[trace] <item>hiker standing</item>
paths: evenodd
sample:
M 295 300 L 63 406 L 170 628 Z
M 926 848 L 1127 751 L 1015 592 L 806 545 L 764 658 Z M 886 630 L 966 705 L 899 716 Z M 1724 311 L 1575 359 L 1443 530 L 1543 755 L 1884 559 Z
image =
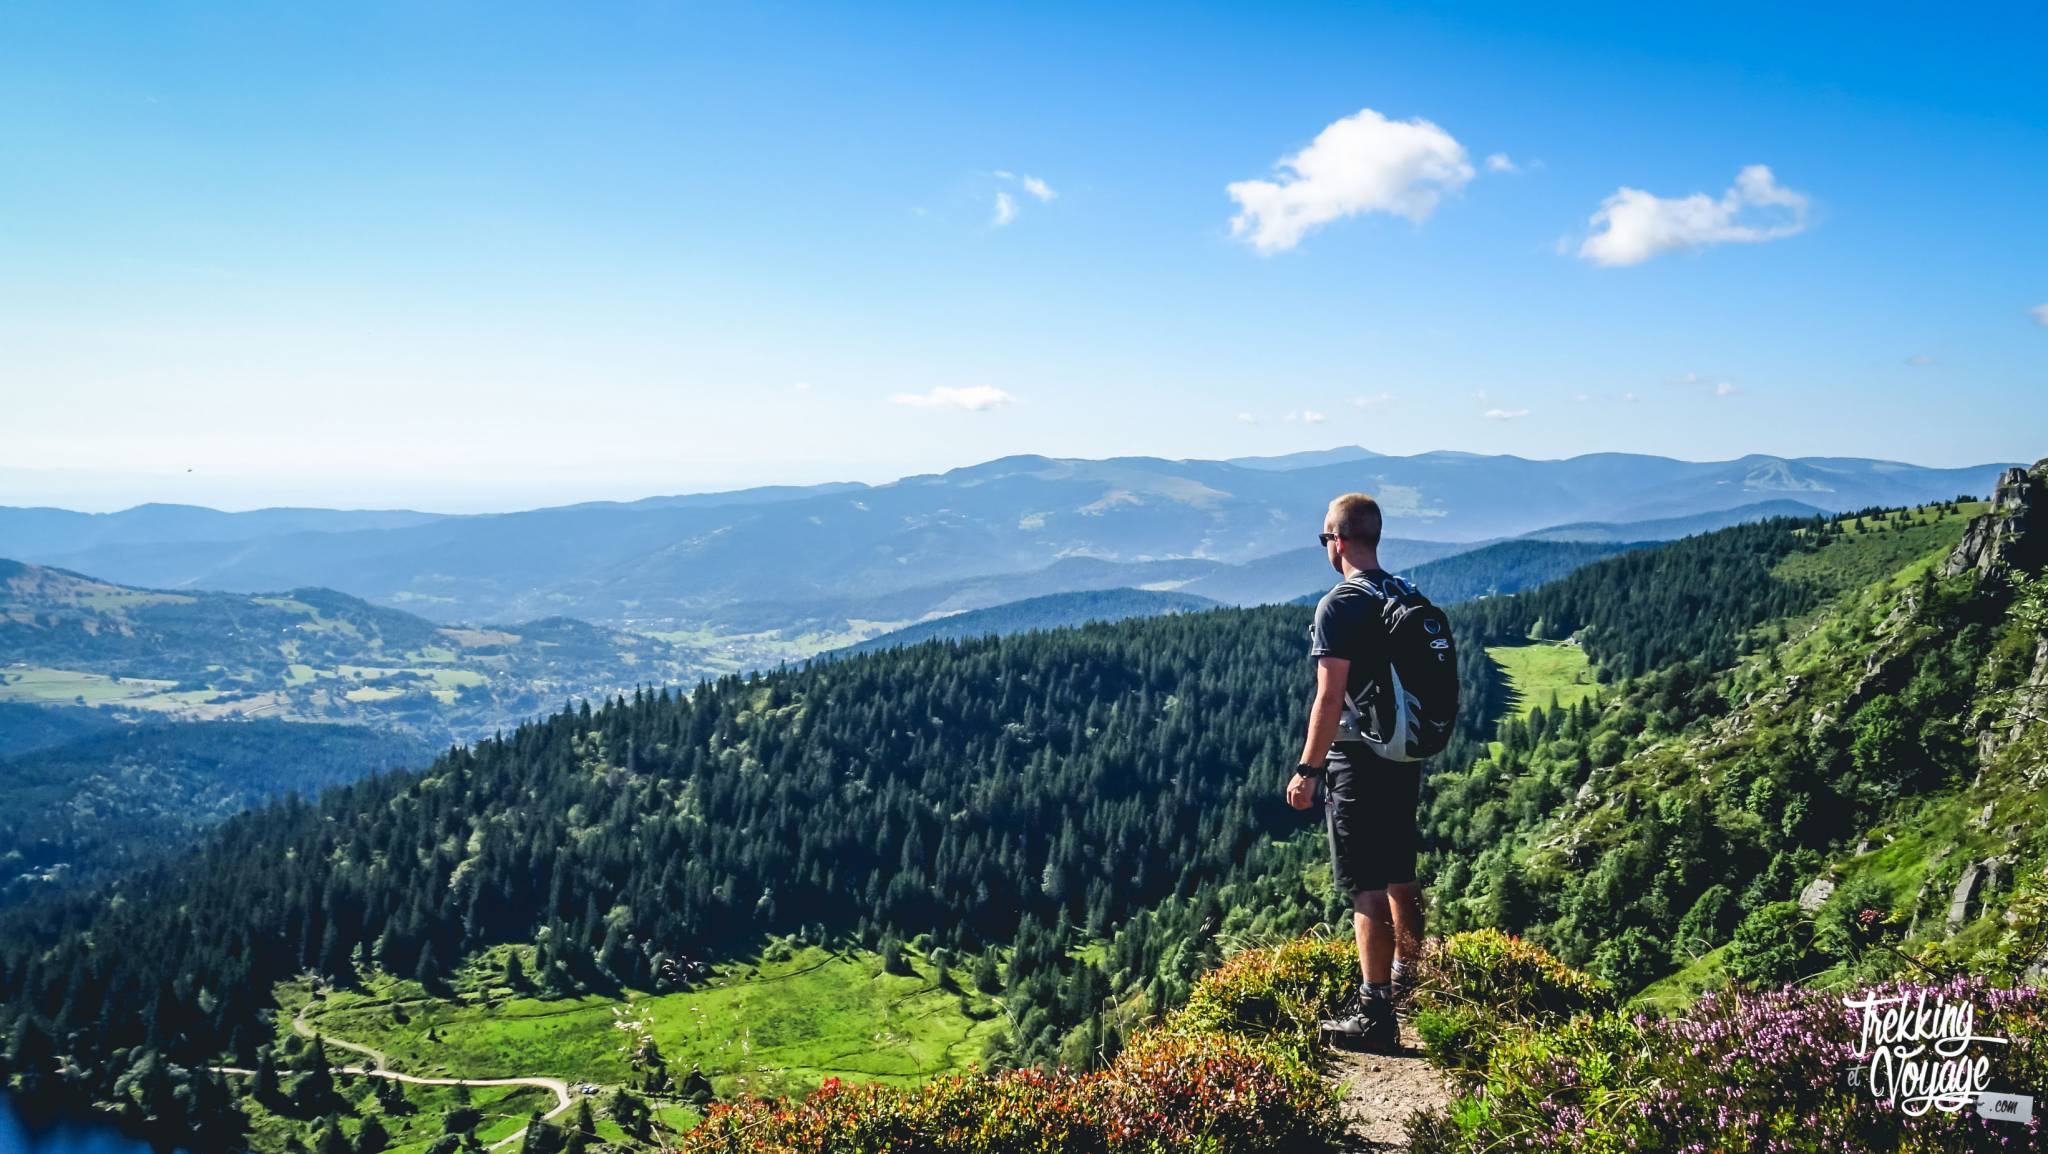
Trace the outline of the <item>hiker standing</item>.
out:
M 1349 493 L 1331 501 L 1320 537 L 1332 567 L 1344 577 L 1317 605 L 1310 633 L 1310 656 L 1316 663 L 1316 686 L 1303 753 L 1286 792 L 1290 804 L 1305 811 L 1313 802 L 1317 780 L 1325 781 L 1325 816 L 1335 882 L 1351 897 L 1363 985 L 1322 1027 L 1331 1034 L 1357 1039 L 1367 1050 L 1398 1050 L 1395 1008 L 1413 989 L 1424 927 L 1416 874 L 1418 802 L 1422 758 L 1444 747 L 1456 709 L 1456 667 L 1447 618 L 1408 582 L 1381 569 L 1376 555 L 1383 521 L 1376 501 L 1364 493 Z

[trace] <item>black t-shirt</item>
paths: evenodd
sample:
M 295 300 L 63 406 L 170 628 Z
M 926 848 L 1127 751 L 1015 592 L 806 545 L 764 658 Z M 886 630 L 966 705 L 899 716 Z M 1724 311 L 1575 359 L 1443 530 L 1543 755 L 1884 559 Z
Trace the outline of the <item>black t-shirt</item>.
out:
M 1384 665 L 1385 627 L 1381 617 L 1383 602 L 1362 588 L 1358 582 L 1348 579 L 1335 585 L 1318 603 L 1309 633 L 1311 661 L 1327 655 L 1351 661 L 1346 691 L 1355 699 L 1375 681 Z M 1365 739 L 1347 715 L 1332 743 L 1361 743 Z M 1378 579 L 1390 576 L 1382 568 L 1361 571 L 1368 578 Z

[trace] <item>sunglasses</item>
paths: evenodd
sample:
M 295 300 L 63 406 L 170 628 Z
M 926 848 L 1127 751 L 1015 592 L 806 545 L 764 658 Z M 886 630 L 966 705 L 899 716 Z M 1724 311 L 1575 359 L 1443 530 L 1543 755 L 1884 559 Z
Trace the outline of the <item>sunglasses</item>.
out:
M 1338 533 L 1330 533 L 1327 532 L 1319 534 L 1319 543 L 1325 546 L 1332 541 L 1342 539 L 1342 535 Z

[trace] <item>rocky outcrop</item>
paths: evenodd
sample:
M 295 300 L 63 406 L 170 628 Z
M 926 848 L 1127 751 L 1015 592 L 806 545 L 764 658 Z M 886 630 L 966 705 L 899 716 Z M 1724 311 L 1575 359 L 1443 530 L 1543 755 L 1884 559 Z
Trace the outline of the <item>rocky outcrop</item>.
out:
M 2030 532 L 2031 525 L 2048 516 L 2048 458 L 2028 469 L 2012 468 L 2000 475 L 1989 511 L 1973 519 L 1943 568 L 1944 575 L 1951 576 L 1973 570 L 1988 577 L 2001 576 L 2015 566 L 2027 569 L 2037 569 L 2048 556 L 2048 533 Z

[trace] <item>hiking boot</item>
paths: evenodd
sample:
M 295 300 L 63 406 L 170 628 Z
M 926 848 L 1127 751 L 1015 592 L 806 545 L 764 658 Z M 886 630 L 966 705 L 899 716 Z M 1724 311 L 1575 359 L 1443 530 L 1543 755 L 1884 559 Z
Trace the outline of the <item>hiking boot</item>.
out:
M 1358 1047 L 1371 1052 L 1387 1054 L 1399 1052 L 1400 1047 L 1393 1005 L 1388 999 L 1371 997 L 1361 986 L 1336 1010 L 1336 1016 L 1319 1022 L 1319 1029 L 1333 1041 Z

